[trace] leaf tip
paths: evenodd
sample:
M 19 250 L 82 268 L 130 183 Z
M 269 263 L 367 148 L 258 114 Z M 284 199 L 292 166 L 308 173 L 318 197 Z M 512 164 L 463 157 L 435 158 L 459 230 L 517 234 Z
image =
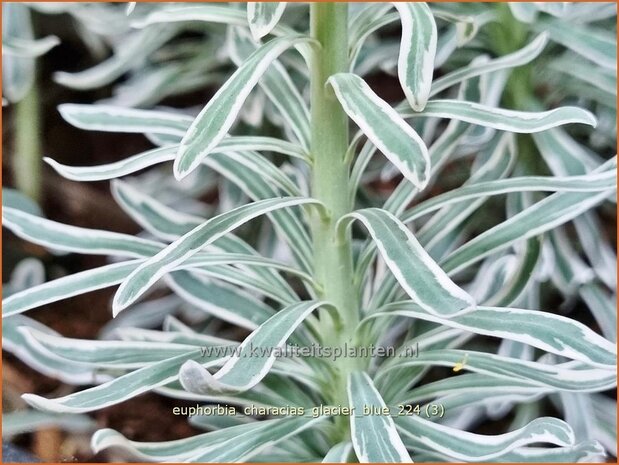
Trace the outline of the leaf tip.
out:
M 179 373 L 179 380 L 184 389 L 189 392 L 200 394 L 205 394 L 211 392 L 217 391 L 218 383 L 210 372 L 196 361 L 192 360 L 187 360 L 181 367 Z
M 126 295 L 126 289 L 123 282 L 115 294 L 113 299 L 112 306 L 112 312 L 113 318 L 116 318 L 120 312 L 127 308 L 133 301 L 130 297 Z
M 27 404 L 36 409 L 45 411 L 50 412 L 54 412 L 65 411 L 65 409 L 58 409 L 58 404 L 52 400 L 39 396 L 35 394 L 26 393 L 21 395 L 21 397 Z
M 179 149 L 179 154 L 175 160 L 173 166 L 173 174 L 176 180 L 180 181 L 186 177 L 192 170 L 192 168 L 188 168 L 184 167 L 184 159 L 181 150 L 183 148 Z

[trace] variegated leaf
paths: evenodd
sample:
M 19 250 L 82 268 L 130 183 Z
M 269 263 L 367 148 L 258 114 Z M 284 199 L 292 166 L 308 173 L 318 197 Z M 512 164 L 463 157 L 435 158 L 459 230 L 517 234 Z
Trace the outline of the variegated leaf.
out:
M 253 38 L 257 41 L 269 34 L 279 21 L 286 7 L 286 2 L 247 2 L 247 13 L 249 25 Z
M 402 25 L 402 36 L 400 46 L 398 62 L 398 74 L 401 86 L 411 107 L 416 111 L 423 111 L 430 94 L 437 44 L 437 29 L 432 12 L 426 2 L 394 2 L 393 4 L 398 11 Z
M 203 158 L 209 155 L 216 146 L 225 136 L 234 123 L 239 112 L 248 95 L 255 86 L 272 61 L 293 45 L 302 42 L 308 42 L 308 38 L 297 36 L 277 38 L 270 41 L 254 52 L 216 93 L 192 123 L 181 142 L 174 166 L 174 172 L 177 179 L 183 178 L 197 167 Z
M 409 296 L 429 313 L 442 316 L 448 318 L 474 310 L 476 305 L 472 297 L 454 283 L 432 258 L 427 253 L 407 227 L 392 214 L 384 210 L 372 208 L 356 211 L 344 217 L 339 225 L 340 229 L 349 226 L 354 219 L 361 221 L 370 233 L 377 247 L 391 272 Z
M 330 77 L 328 81 L 333 88 L 337 97 L 348 115 L 371 141 L 400 171 L 417 189 L 423 189 L 428 181 L 430 170 L 430 163 L 428 151 L 423 141 L 415 131 L 393 110 L 391 106 L 377 96 L 361 78 L 353 74 L 340 73 Z
M 225 364 L 213 375 L 201 365 L 194 361 L 189 361 L 182 366 L 180 374 L 180 380 L 184 388 L 190 392 L 202 394 L 217 392 L 240 392 L 248 390 L 257 384 L 266 376 L 276 360 L 277 351 L 282 349 L 290 336 L 301 323 L 315 310 L 325 304 L 321 302 L 308 301 L 294 304 L 281 310 L 263 323 L 245 339 L 239 348 Z
M 350 418 L 351 438 L 355 452 L 360 463 L 411 463 L 412 461 L 398 433 L 393 419 L 390 414 L 382 413 L 386 405 L 373 383 L 371 378 L 364 372 L 354 372 L 349 375 L 347 387 L 349 403 L 354 410 Z M 367 408 L 378 409 L 380 413 L 365 414 L 363 410 Z

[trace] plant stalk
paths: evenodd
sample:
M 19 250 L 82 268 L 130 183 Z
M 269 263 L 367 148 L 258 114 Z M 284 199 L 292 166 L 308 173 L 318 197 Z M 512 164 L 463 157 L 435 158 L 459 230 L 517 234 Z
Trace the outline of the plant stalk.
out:
M 347 3 L 310 3 L 311 36 L 321 45 L 312 52 L 311 75 L 311 154 L 313 162 L 312 183 L 312 196 L 322 202 L 330 213 L 325 219 L 314 213 L 312 220 L 312 231 L 314 250 L 314 269 L 316 281 L 323 287 L 323 298 L 336 306 L 342 322 L 341 330 L 335 330 L 329 317 L 321 319 L 325 332 L 325 342 L 340 346 L 349 341 L 359 321 L 359 304 L 353 278 L 353 267 L 351 237 L 349 231 L 343 239 L 336 234 L 335 225 L 340 218 L 351 211 L 352 205 L 349 196 L 349 167 L 345 158 L 349 142 L 348 119 L 333 91 L 326 83 L 330 75 L 347 71 L 348 56 Z M 346 385 L 348 374 L 353 368 L 355 361 L 344 357 L 335 361 L 334 368 L 337 378 L 333 384 L 333 402 L 347 404 Z M 344 435 L 348 433 L 348 420 L 343 417 L 335 420 L 338 428 Z

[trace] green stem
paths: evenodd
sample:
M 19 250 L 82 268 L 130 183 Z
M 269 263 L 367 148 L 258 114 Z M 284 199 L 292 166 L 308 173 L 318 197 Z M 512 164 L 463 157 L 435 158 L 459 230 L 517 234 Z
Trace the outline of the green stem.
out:
M 359 308 L 356 289 L 353 280 L 353 265 L 350 233 L 340 239 L 336 234 L 335 225 L 340 218 L 351 211 L 352 205 L 349 196 L 349 167 L 345 158 L 349 142 L 348 119 L 330 87 L 325 84 L 331 75 L 347 71 L 348 59 L 347 3 L 310 3 L 311 36 L 321 45 L 313 50 L 311 68 L 311 153 L 313 161 L 312 186 L 312 196 L 323 203 L 329 211 L 328 217 L 320 218 L 316 213 L 312 219 L 312 231 L 314 246 L 314 262 L 315 278 L 323 289 L 322 298 L 335 305 L 342 320 L 341 330 L 336 330 L 328 317 L 323 320 L 326 343 L 342 345 L 349 340 L 359 321 Z M 332 402 L 347 404 L 346 381 L 354 360 L 343 357 L 334 362 L 335 381 L 330 386 L 333 392 Z M 348 423 L 346 418 L 336 419 L 339 431 L 344 435 L 348 433 Z
M 41 157 L 40 126 L 39 122 L 40 118 L 39 95 L 36 78 L 29 92 L 16 104 L 15 113 L 15 155 L 13 161 L 13 171 L 15 186 L 22 192 L 38 203 L 40 199 L 41 177 Z

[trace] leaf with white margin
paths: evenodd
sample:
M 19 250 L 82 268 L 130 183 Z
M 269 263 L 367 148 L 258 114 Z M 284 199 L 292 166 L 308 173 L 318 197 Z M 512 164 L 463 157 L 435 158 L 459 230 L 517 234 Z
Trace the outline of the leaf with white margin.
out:
M 591 395 L 594 414 L 597 421 L 594 426 L 595 431 L 595 436 L 613 456 L 617 456 L 617 401 L 602 394 Z
M 315 310 L 325 304 L 324 302 L 306 301 L 291 305 L 279 311 L 262 324 L 247 337 L 228 361 L 213 375 L 201 365 L 193 361 L 188 361 L 181 367 L 180 376 L 180 382 L 187 391 L 202 394 L 218 392 L 242 392 L 250 389 L 261 381 L 268 373 L 276 360 L 278 351 L 282 349 L 288 339 L 298 326 Z
M 240 163 L 232 156 L 222 156 L 212 155 L 203 159 L 205 163 L 238 186 L 249 198 L 255 201 L 277 197 L 282 195 L 281 190 L 253 171 L 249 170 L 247 166 Z M 303 271 L 312 272 L 312 242 L 307 228 L 303 222 L 300 212 L 285 209 L 272 212 L 269 216 L 278 236 L 289 245 L 295 259 Z
M 16 264 L 11 272 L 8 282 L 3 283 L 2 288 L 2 293 L 3 297 L 7 297 L 20 291 L 34 287 L 45 282 L 45 268 L 42 262 L 36 258 L 30 257 L 21 260 Z
M 295 434 L 325 418 L 314 419 L 305 417 L 294 417 L 290 418 L 268 420 L 230 427 L 178 440 L 155 442 L 138 442 L 129 440 L 119 433 L 111 429 L 98 430 L 93 437 L 91 444 L 93 449 L 98 452 L 109 447 L 115 447 L 126 451 L 135 459 L 157 462 L 186 461 L 204 462 L 208 460 L 196 460 L 196 454 L 215 454 L 224 453 L 228 450 L 234 455 L 226 459 L 209 460 L 207 461 L 228 462 L 246 460 L 252 456 L 252 451 L 259 452 L 268 446 L 287 438 L 291 434 Z M 243 448 L 244 443 L 248 445 L 249 451 Z
M 599 279 L 611 289 L 616 291 L 617 285 L 617 255 L 615 251 L 608 240 L 604 240 L 604 234 L 599 233 L 603 230 L 603 225 L 594 212 L 588 211 L 574 219 L 574 225 L 581 245 L 585 255 Z
M 505 248 L 518 241 L 527 239 L 554 228 L 571 220 L 603 201 L 607 198 L 611 190 L 606 191 L 587 193 L 555 193 L 525 209 L 503 222 L 477 236 L 454 251 L 441 262 L 442 267 L 450 274 L 454 273 L 497 251 Z
M 172 161 L 176 155 L 179 146 L 166 146 L 149 150 L 126 158 L 117 162 L 107 164 L 92 166 L 71 166 L 62 164 L 48 157 L 44 157 L 43 161 L 50 165 L 58 174 L 67 179 L 85 182 L 107 180 L 117 178 L 131 174 L 154 165 L 168 161 Z
M 616 366 L 616 345 L 596 333 L 582 323 L 566 317 L 542 311 L 525 309 L 478 306 L 473 312 L 448 318 L 442 318 L 428 312 L 413 302 L 397 302 L 381 308 L 382 313 L 373 314 L 370 318 L 394 315 L 425 320 L 483 335 L 518 341 L 552 353 L 600 367 L 611 369 Z
M 536 7 L 535 3 L 523 2 L 508 2 L 509 7 L 512 14 L 516 19 L 522 22 L 529 23 L 533 23 L 536 19 L 540 10 Z
M 204 159 L 203 163 L 216 170 L 239 186 L 248 195 L 254 200 L 272 198 L 282 193 L 267 181 L 271 178 L 280 179 L 275 184 L 290 187 L 290 180 L 273 165 L 265 159 L 252 155 L 252 160 L 242 160 L 244 154 L 228 153 L 224 156 L 215 153 Z M 70 179 L 88 181 L 111 179 L 129 174 L 154 164 L 173 159 L 176 149 L 171 147 L 164 147 L 130 157 L 115 163 L 90 167 L 71 167 L 59 164 L 49 159 L 44 160 L 50 164 L 62 175 Z M 311 267 L 311 241 L 299 217 L 292 212 L 280 211 L 272 213 L 272 217 L 277 227 L 278 232 L 286 239 L 293 250 L 295 257 L 305 271 L 309 271 Z M 176 227 L 169 225 L 173 228 L 162 233 L 177 235 L 183 234 L 187 231 L 178 232 Z M 225 146 L 227 141 L 231 139 L 238 140 L 237 136 L 222 140 L 220 147 Z M 151 220 L 156 220 L 161 224 L 162 217 L 153 218 L 154 211 L 150 211 Z M 256 170 L 264 174 L 270 173 L 266 179 L 259 175 L 255 175 Z M 250 167 L 253 171 L 246 169 Z
M 525 447 L 515 449 L 507 453 L 492 461 L 497 461 L 509 463 L 597 463 L 604 462 L 607 457 L 603 447 L 596 441 L 584 441 L 570 447 L 549 448 L 533 447 Z
M 430 172 L 430 162 L 428 150 L 423 141 L 413 128 L 406 123 L 391 106 L 375 94 L 363 79 L 356 75 L 348 73 L 340 73 L 331 76 L 328 80 L 347 115 L 354 121 L 373 144 L 399 169 L 402 174 L 418 188 L 422 189 L 427 184 Z
M 98 367 L 121 369 L 139 369 L 145 365 L 176 357 L 196 349 L 195 345 L 173 343 L 142 341 L 125 341 L 109 340 L 105 341 L 82 339 L 67 338 L 57 335 L 50 334 L 33 328 L 24 327 L 17 329 L 25 338 L 40 346 L 46 351 L 65 360 Z
M 437 44 L 437 27 L 432 13 L 427 3 L 419 2 L 392 2 L 399 14 L 402 26 L 402 34 L 398 62 L 398 74 L 401 86 L 411 107 L 416 111 L 423 111 L 430 94 Z
M 432 100 L 428 102 L 423 112 L 418 113 L 412 112 L 402 104 L 398 105 L 397 110 L 402 118 L 420 117 L 433 117 L 453 119 L 490 128 L 517 133 L 535 133 L 559 126 L 572 123 L 584 124 L 595 127 L 597 123 L 594 115 L 590 112 L 578 107 L 567 106 L 541 112 L 525 112 L 492 107 L 473 102 L 446 99 L 442 100 Z
M 247 14 L 250 30 L 253 37 L 256 41 L 269 34 L 279 21 L 285 10 L 286 6 L 286 2 L 247 2 Z
M 169 326 L 170 320 L 176 320 L 173 316 L 168 315 L 164 321 L 162 330 L 143 329 L 139 327 L 125 326 L 115 328 L 113 334 L 123 341 L 139 341 L 154 342 L 173 343 L 197 346 L 203 347 L 208 346 L 215 346 L 236 345 L 237 342 L 223 338 L 192 332 L 186 332 L 191 330 L 186 328 L 182 329 L 171 329 Z M 130 315 L 129 311 L 122 315 Z
M 236 265 L 249 272 L 245 275 L 236 275 L 239 279 L 243 277 L 248 281 L 252 277 L 262 280 L 262 286 L 269 291 L 268 295 L 284 303 L 289 303 L 297 300 L 297 295 L 287 282 L 277 273 L 281 271 L 297 276 L 312 286 L 315 286 L 310 276 L 293 267 L 280 262 L 262 257 L 252 248 L 239 238 L 228 235 L 217 240 L 211 247 L 228 253 L 211 253 L 211 251 L 199 254 L 186 264 L 192 267 L 206 267 L 215 272 L 220 272 L 224 278 L 230 276 L 221 265 Z M 179 212 L 138 191 L 130 185 L 115 179 L 112 183 L 112 193 L 118 204 L 140 225 L 153 234 L 166 240 L 173 241 L 203 223 L 206 219 Z M 212 160 L 219 155 L 214 155 L 208 159 Z
M 174 166 L 174 174 L 177 179 L 181 179 L 195 169 L 200 163 L 204 157 L 208 156 L 224 137 L 232 126 L 244 102 L 261 77 L 275 59 L 293 45 L 298 43 L 311 41 L 308 37 L 296 36 L 276 38 L 259 48 L 246 60 L 220 88 L 191 124 L 181 142 Z
M 515 378 L 535 385 L 560 391 L 585 392 L 594 392 L 608 390 L 616 385 L 616 370 L 612 370 L 588 367 L 578 360 L 556 365 L 520 360 L 488 353 L 471 351 L 446 349 L 440 349 L 421 352 L 414 358 L 401 359 L 379 372 L 377 380 L 387 374 L 391 370 L 411 366 L 443 366 L 452 368 L 466 359 L 463 369 L 477 373 L 509 379 Z
M 348 378 L 347 388 L 349 404 L 354 410 L 350 417 L 351 438 L 356 455 L 360 463 L 413 463 L 398 433 L 393 419 L 390 415 L 376 414 L 364 415 L 363 410 L 367 407 L 382 409 L 386 407 L 385 403 L 369 376 L 364 372 L 352 372 Z
M 62 85 L 73 89 L 86 90 L 104 86 L 112 82 L 127 72 L 141 66 L 146 58 L 154 52 L 158 50 L 167 42 L 175 36 L 177 32 L 175 26 L 157 26 L 140 31 L 133 31 L 124 35 L 122 43 L 108 59 L 99 63 L 93 67 L 76 73 L 60 72 L 55 72 L 53 76 L 55 81 Z
M 418 446 L 432 449 L 463 461 L 472 462 L 496 458 L 519 447 L 536 443 L 547 443 L 559 446 L 572 446 L 575 442 L 574 434 L 568 424 L 561 420 L 555 418 L 545 417 L 535 419 L 524 427 L 514 431 L 498 435 L 481 435 L 442 425 L 423 418 L 417 415 L 397 416 L 395 422 L 399 431 L 407 438 L 406 442 L 413 447 Z
M 2 301 L 2 318 L 21 313 L 30 309 L 92 291 L 109 287 L 120 283 L 145 260 L 134 260 L 125 262 L 111 264 L 62 277 L 13 294 Z
M 580 57 L 574 54 L 564 54 L 562 57 L 550 63 L 550 68 L 559 72 L 564 73 L 586 83 L 594 86 L 603 92 L 617 96 L 617 75 L 612 71 L 606 70 L 600 67 L 591 66 L 589 63 L 582 61 Z
M 398 399 L 398 403 L 409 404 L 415 404 L 434 399 L 471 394 L 481 393 L 490 397 L 495 395 L 516 393 L 533 395 L 547 393 L 553 390 L 538 386 L 517 378 L 506 379 L 480 374 L 473 373 L 446 378 L 419 386 L 407 392 L 402 398 Z
M 596 463 L 605 462 L 606 456 L 604 449 L 598 441 L 584 441 L 573 446 L 565 447 L 521 447 L 493 459 L 488 460 L 474 461 L 477 463 Z M 417 461 L 442 463 L 445 462 L 459 462 L 460 460 L 454 457 L 419 446 L 415 447 L 411 442 L 410 447 L 420 451 L 413 456 Z M 404 437 L 405 443 L 409 443 L 408 437 Z
M 37 216 L 44 216 L 41 209 L 38 204 L 29 197 L 16 189 L 4 187 L 2 189 L 2 204 L 3 208 L 8 207 Z
M 152 110 L 135 109 L 99 104 L 67 104 L 58 105 L 58 109 L 61 115 L 67 122 L 80 129 L 110 132 L 133 133 L 148 133 L 184 136 L 192 121 L 191 117 L 176 113 Z
M 21 315 L 17 315 L 2 321 L 2 349 L 14 355 L 27 365 L 42 374 L 61 381 L 70 385 L 88 385 L 109 380 L 108 375 L 98 373 L 90 366 L 78 363 L 71 363 L 46 351 L 41 351 L 39 346 L 33 346 L 20 330 L 22 328 L 35 328 L 40 331 L 53 335 L 58 334 L 41 323 Z
M 289 419 L 280 419 L 278 423 L 274 423 L 258 431 L 254 430 L 247 434 L 241 437 L 237 436 L 226 442 L 220 442 L 195 456 L 190 457 L 188 461 L 199 463 L 225 463 L 246 461 L 265 449 L 273 445 L 283 441 L 325 420 L 325 417 L 310 418 L 306 417 L 297 417 Z M 260 425 L 265 422 L 259 422 Z
M 202 354 L 200 350 L 193 350 L 184 354 L 152 364 L 126 374 L 100 385 L 55 399 L 49 399 L 33 394 L 23 394 L 22 398 L 30 405 L 40 410 L 53 412 L 76 413 L 90 412 L 114 405 L 167 384 L 177 379 L 180 366 L 189 359 L 198 360 L 209 365 L 215 365 L 221 362 L 213 358 L 212 360 Z
M 542 33 L 529 44 L 515 52 L 481 63 L 472 63 L 465 67 L 459 68 L 436 79 L 432 83 L 432 88 L 430 92 L 430 97 L 435 95 L 450 87 L 463 81 L 480 75 L 524 65 L 534 60 L 542 52 L 548 41 L 547 34 Z
M 168 246 L 141 265 L 123 282 L 115 295 L 113 303 L 113 311 L 115 315 L 134 302 L 144 293 L 159 279 L 199 252 L 203 248 L 240 226 L 257 217 L 278 209 L 307 204 L 322 205 L 317 200 L 309 198 L 284 197 L 264 200 L 251 203 L 221 214 L 201 224 Z
M 535 29 L 541 31 L 546 31 L 552 40 L 564 46 L 596 64 L 608 69 L 617 70 L 617 47 L 615 34 L 610 31 L 590 26 L 577 25 L 572 22 L 567 22 L 552 18 L 548 18 L 543 21 L 538 22 L 533 25 Z
M 349 226 L 355 220 L 361 221 L 370 233 L 382 257 L 394 276 L 409 296 L 418 304 L 430 313 L 448 318 L 474 310 L 476 304 L 471 296 L 455 284 L 423 248 L 406 226 L 391 213 L 377 208 L 370 208 L 356 211 L 345 216 L 340 221 L 338 225 L 339 230 Z
M 586 303 L 605 336 L 613 341 L 617 341 L 617 299 L 616 294 L 610 294 L 598 283 L 593 282 L 584 285 L 579 288 L 579 293 L 582 299 Z
M 303 97 L 286 69 L 279 61 L 274 60 L 259 81 L 259 85 L 264 92 L 279 112 L 282 124 L 289 128 L 304 149 L 309 148 L 310 136 L 309 111 Z M 228 43 L 228 52 L 233 62 L 239 67 L 260 45 L 254 43 L 245 30 L 238 28 L 229 30 Z
M 141 257 L 155 254 L 162 249 L 163 244 L 158 242 L 120 233 L 83 228 L 59 223 L 8 207 L 4 207 L 2 213 L 3 225 L 19 237 L 51 249 L 86 254 L 109 255 L 116 255 L 130 257 Z
M 238 326 L 252 330 L 256 328 L 274 314 L 273 309 L 251 295 L 229 286 L 224 286 L 213 281 L 202 279 L 196 274 L 192 274 L 185 271 L 178 271 L 168 275 L 165 279 L 168 286 L 181 298 L 209 314 Z
M 438 195 L 419 203 L 404 213 L 401 218 L 404 223 L 410 222 L 422 216 L 449 205 L 481 197 L 516 192 L 544 191 L 553 192 L 597 192 L 612 189 L 616 184 L 616 174 L 612 171 L 599 172 L 580 176 L 523 176 L 464 185 L 460 187 Z
M 198 6 L 194 5 L 190 6 L 172 6 L 154 10 L 143 18 L 137 19 L 131 23 L 132 27 L 140 29 L 153 24 L 163 23 L 190 22 L 196 21 L 218 23 L 246 27 L 248 26 L 247 13 L 240 9 L 234 7 L 209 4 L 201 4 Z M 295 32 L 279 24 L 275 24 L 270 33 L 278 35 L 288 35 Z

